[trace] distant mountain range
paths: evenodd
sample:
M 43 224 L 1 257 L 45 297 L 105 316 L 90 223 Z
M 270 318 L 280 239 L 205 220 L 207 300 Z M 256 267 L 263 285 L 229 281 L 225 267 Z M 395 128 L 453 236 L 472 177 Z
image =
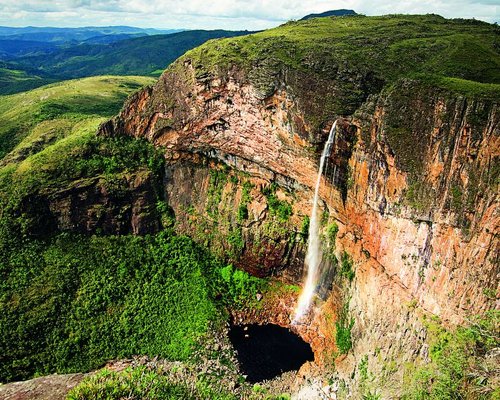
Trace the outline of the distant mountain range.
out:
M 331 10 L 320 13 L 307 15 L 300 19 L 301 20 L 306 20 L 314 18 L 333 16 L 355 15 L 357 15 L 357 14 L 354 10 L 346 9 L 339 9 L 337 10 Z
M 157 76 L 173 61 L 187 51 L 211 39 L 249 34 L 249 31 L 201 30 L 184 31 L 166 34 L 157 34 L 158 30 L 123 27 L 85 28 L 10 28 L 0 27 L 0 94 L 14 93 L 37 87 L 47 83 L 73 78 L 110 74 L 115 75 L 134 75 Z M 32 40 L 33 35 L 38 35 L 38 40 Z
M 147 29 L 125 26 L 92 27 L 70 28 L 38 27 L 23 27 L 21 28 L 0 26 L 0 39 L 9 40 L 13 40 L 34 41 L 58 44 L 73 42 L 82 42 L 91 39 L 95 40 L 106 37 L 108 39 L 114 38 L 119 40 L 132 37 L 173 33 L 182 31 L 182 29 L 171 29 L 163 30 L 147 28 Z

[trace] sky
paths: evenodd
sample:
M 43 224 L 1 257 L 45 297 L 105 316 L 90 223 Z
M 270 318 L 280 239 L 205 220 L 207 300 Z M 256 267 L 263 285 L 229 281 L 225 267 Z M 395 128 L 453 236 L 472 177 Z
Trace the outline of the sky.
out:
M 299 19 L 305 15 L 334 9 L 347 8 L 366 15 L 378 15 L 399 13 L 410 14 L 436 13 L 448 18 L 474 18 L 490 22 L 499 22 L 500 0 L 386 0 L 382 1 L 348 0 L 331 1 L 321 0 L 175 0 L 0 0 L 0 25 L 9 26 L 47 26 L 68 27 L 122 25 L 167 29 L 173 28 L 196 29 L 212 29 L 255 30 L 273 27 L 292 19 Z

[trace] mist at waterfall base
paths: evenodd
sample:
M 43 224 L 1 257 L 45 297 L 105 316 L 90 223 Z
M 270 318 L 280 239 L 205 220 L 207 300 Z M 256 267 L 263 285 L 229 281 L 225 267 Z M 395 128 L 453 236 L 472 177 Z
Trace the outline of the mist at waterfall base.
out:
M 330 155 L 332 145 L 335 141 L 337 120 L 332 125 L 329 134 L 328 139 L 323 149 L 320 162 L 316 183 L 314 196 L 312 213 L 310 219 L 308 244 L 305 262 L 307 273 L 306 280 L 302 291 L 299 297 L 298 303 L 292 323 L 296 323 L 307 314 L 311 305 L 320 277 L 320 267 L 323 257 L 320 234 L 320 219 L 318 207 L 320 183 L 327 157 Z

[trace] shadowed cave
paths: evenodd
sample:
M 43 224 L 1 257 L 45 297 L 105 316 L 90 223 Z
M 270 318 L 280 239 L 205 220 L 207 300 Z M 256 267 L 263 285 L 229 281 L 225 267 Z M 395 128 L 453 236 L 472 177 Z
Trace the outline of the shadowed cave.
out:
M 237 357 L 239 361 L 241 373 L 247 375 L 247 382 L 254 383 L 274 378 L 285 372 L 290 371 L 297 370 L 307 361 L 311 361 L 315 358 L 310 345 L 289 330 L 273 324 L 261 325 L 252 324 L 250 325 L 232 325 L 229 334 L 230 340 L 237 352 Z

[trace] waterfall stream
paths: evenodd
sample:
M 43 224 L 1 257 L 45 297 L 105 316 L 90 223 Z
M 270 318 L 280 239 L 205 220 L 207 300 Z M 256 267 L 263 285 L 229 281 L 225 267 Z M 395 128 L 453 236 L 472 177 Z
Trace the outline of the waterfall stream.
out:
M 298 322 L 308 311 L 312 300 L 315 293 L 317 284 L 320 277 L 320 266 L 322 259 L 322 249 L 320 237 L 320 217 L 318 214 L 318 205 L 320 184 L 327 157 L 330 155 L 332 145 L 335 141 L 337 120 L 332 126 L 321 156 L 319 168 L 316 183 L 314 196 L 312 213 L 310 219 L 308 245 L 305 261 L 305 265 L 307 269 L 307 275 L 304 287 L 299 298 L 298 303 L 292 323 Z

